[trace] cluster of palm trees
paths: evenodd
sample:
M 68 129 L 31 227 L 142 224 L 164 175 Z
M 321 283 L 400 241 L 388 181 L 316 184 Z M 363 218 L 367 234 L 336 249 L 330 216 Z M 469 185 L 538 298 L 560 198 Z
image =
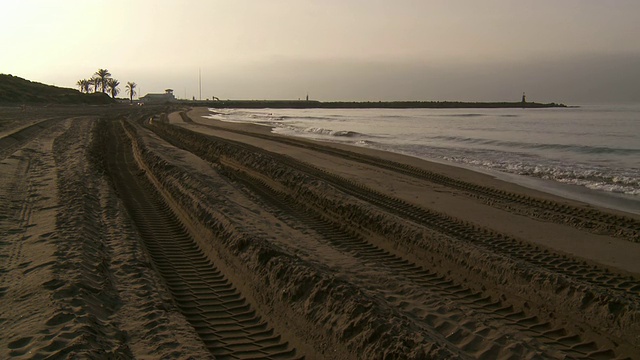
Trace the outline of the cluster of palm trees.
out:
M 78 80 L 76 84 L 80 89 L 81 92 L 88 93 L 92 92 L 96 93 L 99 89 L 104 93 L 110 93 L 113 99 L 118 95 L 120 91 L 117 87 L 120 85 L 119 81 L 111 77 L 110 72 L 106 69 L 98 69 L 90 79 L 84 79 Z M 137 85 L 135 82 L 127 82 L 126 89 L 127 94 L 129 94 L 131 103 L 136 93 L 135 89 Z

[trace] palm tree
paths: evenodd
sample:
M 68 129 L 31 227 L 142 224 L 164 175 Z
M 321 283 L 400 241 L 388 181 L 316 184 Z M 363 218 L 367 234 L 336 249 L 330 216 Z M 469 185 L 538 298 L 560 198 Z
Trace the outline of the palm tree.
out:
M 78 80 L 76 84 L 80 89 L 81 92 L 88 93 L 90 92 L 91 82 L 90 80 L 84 79 L 80 79 L 82 80 Z
M 94 89 L 93 89 L 95 94 L 97 92 L 100 84 L 100 78 L 95 76 L 89 80 L 92 85 L 93 85 Z
M 132 100 L 136 93 L 135 89 L 137 85 L 135 82 L 127 82 L 126 89 L 127 95 L 128 93 L 130 97 L 130 101 L 132 104 Z
M 89 93 L 91 90 L 92 82 L 91 84 L 91 79 L 85 79 L 85 93 Z
M 108 86 L 107 81 L 107 80 L 111 75 L 107 69 L 98 69 L 94 75 L 98 78 L 99 78 L 100 83 L 102 92 L 105 93 L 106 87 Z
M 119 92 L 119 89 L 117 88 L 119 85 L 120 84 L 118 80 L 112 78 L 108 78 L 107 80 L 106 78 L 106 84 L 109 89 L 109 93 L 110 92 L 113 99 L 115 99 L 115 98 Z

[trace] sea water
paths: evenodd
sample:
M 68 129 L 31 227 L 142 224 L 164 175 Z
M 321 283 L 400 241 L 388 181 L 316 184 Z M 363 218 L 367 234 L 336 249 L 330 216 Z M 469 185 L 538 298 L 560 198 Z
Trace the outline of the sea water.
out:
M 539 109 L 273 109 L 211 109 L 210 119 L 237 122 L 245 122 L 271 126 L 275 133 L 318 140 L 336 142 L 400 153 L 429 160 L 447 163 L 494 175 L 505 180 L 594 204 L 636 213 L 640 213 L 640 105 L 586 105 L 578 107 Z

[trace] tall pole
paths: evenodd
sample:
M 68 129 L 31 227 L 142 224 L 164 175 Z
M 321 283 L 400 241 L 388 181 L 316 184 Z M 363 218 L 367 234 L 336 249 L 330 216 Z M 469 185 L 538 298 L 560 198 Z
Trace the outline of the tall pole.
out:
M 202 100 L 202 96 L 201 92 L 202 94 L 201 81 L 201 70 L 199 67 L 199 100 Z

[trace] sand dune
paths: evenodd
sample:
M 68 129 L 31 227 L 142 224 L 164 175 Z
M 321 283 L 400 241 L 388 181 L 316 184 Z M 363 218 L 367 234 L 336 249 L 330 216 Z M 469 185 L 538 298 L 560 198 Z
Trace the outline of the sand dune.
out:
M 399 155 L 275 136 L 263 127 L 221 123 L 201 118 L 207 109 L 185 110 L 150 108 L 95 108 L 64 115 L 64 108 L 51 114 L 7 112 L 0 143 L 0 198 L 3 205 L 0 220 L 0 357 L 175 358 L 324 358 L 328 359 L 385 358 L 635 358 L 640 350 L 640 220 L 637 216 L 595 208 L 495 180 L 487 176 Z M 38 127 L 24 128 L 17 119 L 21 117 Z

